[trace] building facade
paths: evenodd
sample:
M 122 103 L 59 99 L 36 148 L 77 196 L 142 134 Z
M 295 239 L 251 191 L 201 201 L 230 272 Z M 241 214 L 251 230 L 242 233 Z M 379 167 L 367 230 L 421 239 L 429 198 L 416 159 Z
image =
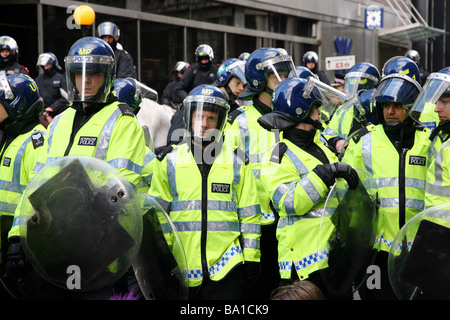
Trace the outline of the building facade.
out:
M 405 24 L 392 2 L 407 2 L 411 1 L 327 0 L 242 0 L 238 2 L 230 0 L 103 0 L 76 1 L 56 0 L 0 0 L 0 8 L 4 14 L 0 23 L 0 33 L 14 38 L 19 44 L 20 62 L 28 68 L 32 77 L 37 76 L 36 65 L 38 54 L 49 51 L 55 53 L 64 68 L 63 60 L 72 44 L 83 35 L 96 35 L 96 26 L 103 21 L 112 21 L 119 26 L 121 33 L 119 42 L 133 57 L 138 73 L 138 79 L 161 93 L 167 83 L 172 80 L 171 70 L 177 61 L 183 60 L 193 64 L 195 47 L 205 42 L 214 49 L 214 63 L 219 64 L 227 59 L 263 46 L 283 48 L 293 56 L 296 65 L 303 65 L 302 55 L 310 49 L 319 54 L 319 68 L 325 71 L 330 79 L 334 79 L 334 70 L 327 70 L 324 59 L 338 55 L 336 40 L 350 40 L 351 45 L 347 53 L 355 56 L 355 62 L 371 62 L 381 70 L 383 63 L 393 56 L 402 55 L 410 48 L 417 48 L 423 57 L 422 62 L 429 71 L 436 71 L 450 63 L 446 51 L 446 36 L 425 34 L 413 41 L 408 38 L 408 33 L 399 40 L 390 36 L 400 33 L 395 30 Z M 438 4 L 431 0 L 415 1 L 415 6 L 425 19 L 425 24 L 436 23 L 440 29 L 446 29 L 446 13 L 449 9 L 444 0 Z M 87 30 L 78 28 L 73 19 L 73 10 L 82 3 L 91 6 L 96 14 L 94 23 Z M 365 29 L 365 10 L 372 6 L 383 8 L 383 29 Z M 413 16 L 415 12 L 405 10 L 407 15 Z

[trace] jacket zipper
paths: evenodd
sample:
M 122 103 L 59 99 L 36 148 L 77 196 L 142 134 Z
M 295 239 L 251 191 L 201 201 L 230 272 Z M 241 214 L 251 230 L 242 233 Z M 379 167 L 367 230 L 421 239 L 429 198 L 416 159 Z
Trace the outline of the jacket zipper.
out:
M 201 236 L 201 261 L 202 265 L 203 281 L 208 281 L 209 277 L 208 266 L 206 253 L 207 233 L 207 223 L 208 219 L 207 210 L 207 203 L 208 199 L 207 194 L 208 190 L 207 188 L 208 176 L 208 172 L 205 167 L 203 163 L 201 172 L 202 178 L 202 207 Z
M 400 153 L 399 174 L 399 228 L 403 228 L 402 227 L 405 223 L 406 207 L 405 209 L 406 201 L 406 189 L 405 184 L 406 172 L 405 174 L 406 168 L 406 156 L 408 149 L 404 148 L 403 147 L 401 154 Z

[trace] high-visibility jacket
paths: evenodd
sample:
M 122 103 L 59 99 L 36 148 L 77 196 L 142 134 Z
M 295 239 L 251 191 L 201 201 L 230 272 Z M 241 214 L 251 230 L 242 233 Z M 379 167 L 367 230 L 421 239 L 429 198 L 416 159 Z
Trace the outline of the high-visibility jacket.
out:
M 449 161 L 450 157 L 450 140 L 447 140 L 442 146 L 435 156 L 430 165 L 427 172 L 425 195 L 425 209 L 446 202 L 450 202 L 450 165 Z
M 279 219 L 276 234 L 278 242 L 278 260 L 281 279 L 290 279 L 293 266 L 301 280 L 307 279 L 312 272 L 325 268 L 328 264 L 329 248 L 326 236 L 321 238 L 319 244 L 319 229 L 326 199 L 329 189 L 313 170 L 318 165 L 323 164 L 320 160 L 300 148 L 287 139 L 281 139 L 271 152 L 266 155 L 269 159 L 263 162 L 261 170 L 261 182 L 271 197 L 273 203 L 279 214 Z M 336 155 L 332 152 L 319 139 L 321 131 L 317 131 L 313 142 L 319 146 L 331 164 L 338 161 Z M 279 152 L 285 148 L 285 152 Z
M 95 113 L 89 119 L 77 132 L 72 134 L 73 125 L 77 109 L 70 107 L 54 118 L 47 129 L 47 137 L 44 146 L 38 156 L 38 161 L 33 171 L 34 175 L 45 165 L 59 158 L 72 155 L 91 156 L 105 161 L 117 169 L 136 189 L 140 186 L 142 169 L 144 158 L 147 153 L 145 142 L 144 133 L 133 113 L 128 106 L 117 102 L 113 102 L 105 106 Z M 20 222 L 16 211 L 13 227 L 8 236 L 18 235 L 18 226 Z
M 150 187 L 153 174 L 153 170 L 155 161 L 157 161 L 156 155 L 146 146 L 146 154 L 144 158 L 144 161 L 141 174 L 142 178 L 142 179 L 138 188 L 137 192 L 140 193 L 147 193 Z
M 267 130 L 260 126 L 257 119 L 263 115 L 258 110 L 253 104 L 248 106 L 242 106 L 233 112 L 237 117 L 231 119 L 227 124 L 225 132 L 225 139 L 226 143 L 232 142 L 234 146 L 243 149 L 249 160 L 256 182 L 257 191 L 261 207 L 261 223 L 265 226 L 274 222 L 275 216 L 270 206 L 270 197 L 262 185 L 260 179 L 260 171 L 262 162 L 265 154 L 279 139 L 278 134 Z
M 352 139 L 344 154 L 343 161 L 348 163 L 354 168 L 362 168 L 372 175 L 377 184 L 379 201 L 378 222 L 378 228 L 375 246 L 378 250 L 389 251 L 395 237 L 402 226 L 424 208 L 424 201 L 427 169 L 435 152 L 433 145 L 429 139 L 430 131 L 426 129 L 416 129 L 414 135 L 414 146 L 410 149 L 403 149 L 400 154 L 391 142 L 381 124 L 376 126 L 372 125 L 368 126 L 365 134 L 358 138 Z
M 0 239 L 0 264 L 2 264 L 1 239 L 5 239 L 11 226 L 16 208 L 19 202 L 19 200 L 29 181 L 29 174 L 33 168 L 37 160 L 37 150 L 42 148 L 45 139 L 46 129 L 40 123 L 30 131 L 17 136 L 7 147 L 3 146 L 1 151 L 0 176 L 0 216 L 4 216 L 0 220 L 0 233 L 2 233 Z
M 255 183 L 250 166 L 245 163 L 242 157 L 229 148 L 223 147 L 215 159 L 207 176 L 200 171 L 187 142 L 176 146 L 163 158 L 155 163 L 151 187 L 149 193 L 168 213 L 175 226 L 185 251 L 187 262 L 189 286 L 199 286 L 205 277 L 215 281 L 221 280 L 237 265 L 247 262 L 259 262 L 260 256 L 259 242 L 261 230 L 260 219 L 260 208 L 255 190 Z

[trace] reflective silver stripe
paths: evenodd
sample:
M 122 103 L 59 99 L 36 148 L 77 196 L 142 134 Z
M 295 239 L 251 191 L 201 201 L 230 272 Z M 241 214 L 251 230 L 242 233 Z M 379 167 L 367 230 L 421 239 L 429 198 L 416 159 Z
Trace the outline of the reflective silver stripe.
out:
M 117 107 L 116 109 L 109 118 L 105 124 L 103 129 L 98 140 L 97 146 L 95 154 L 95 157 L 100 159 L 105 160 L 107 151 L 111 137 L 113 129 L 117 121 L 117 120 L 121 114 L 121 110 Z
M 48 147 L 47 154 L 49 154 L 51 147 L 53 139 L 53 136 L 55 129 L 57 126 L 61 118 L 63 113 L 60 113 L 53 119 L 49 129 L 48 142 Z M 48 161 L 48 159 L 46 163 L 50 163 Z
M 249 156 L 250 154 L 250 135 L 247 121 L 246 114 L 247 113 L 243 112 L 242 113 L 238 115 L 237 119 L 239 127 L 241 137 L 244 151 L 245 155 Z
M 399 181 L 398 177 L 388 177 L 384 178 L 376 178 L 375 180 L 377 184 L 378 188 L 387 187 L 398 187 L 399 185 Z M 426 184 L 425 180 L 421 179 L 413 178 L 405 178 L 405 186 L 408 187 L 420 189 L 424 190 L 426 185 Z
M 405 207 L 407 208 L 418 209 L 420 210 L 424 208 L 424 200 L 407 198 L 405 203 Z M 398 208 L 399 206 L 399 199 L 398 197 L 396 198 L 381 198 L 379 199 L 380 205 L 380 207 L 393 207 Z
M 277 228 L 279 228 L 280 229 L 293 224 L 298 221 L 303 219 L 320 218 L 325 214 L 325 209 L 323 208 L 320 208 L 309 211 L 307 214 L 300 216 L 288 216 L 281 219 L 278 222 Z
M 241 223 L 240 226 L 240 232 L 243 233 L 251 233 L 260 234 L 261 232 L 261 224 L 243 223 Z
M 260 179 L 260 169 L 253 169 L 252 171 L 255 179 Z
M 304 269 L 321 261 L 327 260 L 329 257 L 329 249 L 325 249 L 314 253 L 308 256 L 296 261 L 279 261 L 279 270 L 282 271 L 290 271 L 292 268 L 292 264 L 294 264 L 296 270 L 298 271 Z
M 443 173 L 442 165 L 443 163 L 443 152 L 442 152 L 444 149 L 450 142 L 450 140 L 447 140 L 442 146 L 439 152 L 436 154 L 435 159 L 435 166 L 434 170 L 435 170 L 434 174 L 435 180 L 434 185 L 442 185 L 443 179 L 442 177 Z
M 171 206 L 171 211 L 181 211 L 202 210 L 202 200 L 187 200 L 185 201 L 172 201 Z M 237 212 L 237 204 L 234 202 L 226 201 L 212 200 L 208 200 L 207 205 L 207 210 L 215 210 L 220 211 Z
M 246 249 L 253 249 L 260 250 L 260 240 L 258 239 L 243 238 L 243 248 Z
M 293 163 L 297 170 L 301 178 L 309 172 L 308 170 L 301 160 L 288 148 L 285 153 Z
M 240 223 L 237 221 L 207 221 L 207 231 L 225 231 L 240 232 Z M 202 231 L 201 227 L 202 223 L 201 221 L 174 221 L 174 225 L 175 225 L 178 232 L 184 232 L 188 231 L 191 232 Z
M 296 181 L 295 181 L 288 183 L 279 185 L 275 191 L 273 197 L 273 201 L 275 206 L 277 210 L 280 210 L 279 205 L 279 201 L 280 203 L 281 199 L 283 196 L 289 189 L 294 187 L 296 183 Z
M 426 186 L 426 192 L 429 194 L 441 197 L 449 198 L 450 196 L 450 187 L 443 186 L 434 184 L 427 183 Z
M 367 170 L 369 174 L 373 176 L 372 158 L 371 155 L 372 155 L 371 148 L 371 141 L 372 135 L 370 134 L 366 134 L 361 138 L 362 142 L 362 149 L 363 161 Z
M 158 197 L 152 196 L 151 196 L 164 210 L 168 211 L 170 207 L 171 203 L 165 200 Z
M 256 215 L 261 213 L 261 209 L 259 204 L 255 205 L 253 205 L 237 209 L 239 217 L 241 218 L 246 217 L 253 215 Z
M 178 195 L 176 183 L 176 158 L 177 152 L 171 152 L 166 155 L 167 162 L 167 171 L 168 181 L 170 189 L 171 194 L 173 198 L 172 202 L 174 202 L 178 201 Z
M 8 202 L 0 202 L 0 212 L 7 213 L 9 213 L 13 215 L 15 212 L 16 207 L 17 209 L 17 204 L 13 204 Z
M 142 166 L 139 165 L 135 163 L 129 159 L 123 158 L 116 158 L 118 159 L 113 159 L 108 161 L 109 164 L 116 168 L 125 168 L 139 175 L 141 175 L 142 170 Z
M 248 155 L 249 159 L 249 162 L 254 164 L 257 163 L 261 163 L 264 157 L 265 153 L 264 152 L 262 153 L 252 154 Z
M 338 133 L 334 131 L 331 127 L 328 126 L 325 130 L 324 133 L 326 135 L 334 136 L 338 136 Z

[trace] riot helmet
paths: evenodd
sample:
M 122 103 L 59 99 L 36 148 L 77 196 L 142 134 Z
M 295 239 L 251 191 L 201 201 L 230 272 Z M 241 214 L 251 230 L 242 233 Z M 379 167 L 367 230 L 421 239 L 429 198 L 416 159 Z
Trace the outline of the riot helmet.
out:
M 374 100 L 380 123 L 385 123 L 383 113 L 382 103 L 386 103 L 401 104 L 409 113 L 409 110 L 413 105 L 421 90 L 421 86 L 417 81 L 419 73 L 417 65 L 411 60 L 405 57 L 394 57 L 387 61 L 383 68 L 383 76 L 374 95 Z
M 418 51 L 411 49 L 406 52 L 405 57 L 406 57 L 412 60 L 418 65 L 419 65 L 420 61 L 420 53 L 419 55 Z
M 354 111 L 355 109 L 354 115 L 357 120 L 362 123 L 369 122 L 373 124 L 377 124 L 379 123 L 377 114 L 376 113 L 375 106 L 372 102 L 373 97 L 375 93 L 376 89 L 372 88 L 367 90 L 363 89 L 357 92 L 355 96 Z
M 272 89 L 267 87 L 268 77 L 274 74 L 281 83 L 282 79 L 280 74 L 286 78 L 295 73 L 295 66 L 292 60 L 292 57 L 288 55 L 284 55 L 279 49 L 273 48 L 257 48 L 249 57 L 245 66 L 245 74 L 248 85 L 246 89 L 239 98 L 248 99 L 261 92 L 265 92 L 272 95 Z
M 349 99 L 355 94 L 362 89 L 367 90 L 375 88 L 380 80 L 380 74 L 377 68 L 373 64 L 366 62 L 361 62 L 363 63 L 358 63 L 351 67 L 345 76 L 344 91 L 346 95 L 347 99 Z
M 178 61 L 173 68 L 172 71 L 173 74 L 176 75 L 179 73 L 184 74 L 184 72 L 188 69 L 190 65 L 187 62 L 183 61 Z
M 306 79 L 310 76 L 312 76 L 318 79 L 318 76 L 311 71 L 311 70 L 304 66 L 295 66 L 295 74 L 290 76 L 291 77 L 292 77 L 296 76 L 301 78 Z
M 284 130 L 291 128 L 302 122 L 313 124 L 315 127 L 321 123 L 316 120 L 313 120 L 309 117 L 312 110 L 315 107 L 319 108 L 322 104 L 320 92 L 313 82 L 308 84 L 308 80 L 297 77 L 295 78 L 289 78 L 281 81 L 275 89 L 272 96 L 272 104 L 273 112 L 264 115 L 258 118 L 258 123 L 267 130 L 275 129 Z
M 319 60 L 318 55 L 316 52 L 312 51 L 307 51 L 303 56 L 303 60 L 305 64 L 309 62 L 315 62 L 313 63 L 317 64 Z
M 213 141 L 220 141 L 222 137 L 228 114 L 230 107 L 225 94 L 221 89 L 213 85 L 200 85 L 191 90 L 187 97 L 183 100 L 184 112 L 185 112 L 184 117 L 186 134 L 199 143 L 207 144 Z
M 202 44 L 198 46 L 195 51 L 195 55 L 196 61 L 200 64 L 201 64 L 201 60 L 206 59 L 210 60 L 209 61 L 208 65 L 211 63 L 214 57 L 214 52 L 211 46 L 210 46 L 206 44 Z
M 108 22 L 103 22 L 99 24 L 97 28 L 99 38 L 100 37 L 101 38 L 105 36 L 109 36 L 113 37 L 115 42 L 117 42 L 120 36 L 120 30 L 117 25 L 112 22 L 106 21 Z
M 5 50 L 9 50 L 10 54 L 6 57 L 2 57 L 0 54 L 0 61 L 2 65 L 7 65 L 16 61 L 17 61 L 19 55 L 19 51 L 17 43 L 12 37 L 8 36 L 1 36 L 0 39 L 0 51 Z
M 251 54 L 247 52 L 243 52 L 239 55 L 238 59 L 245 61 L 247 61 L 247 60 L 250 55 Z
M 247 83 L 245 75 L 245 66 L 246 62 L 235 58 L 231 58 L 222 63 L 219 68 L 217 74 L 216 79 L 216 83 L 220 86 L 224 86 L 228 84 L 232 77 L 236 78 L 245 84 Z
M 143 98 L 147 98 L 156 102 L 158 99 L 158 93 L 154 90 L 148 87 L 134 78 L 128 77 L 126 78 L 119 78 L 114 81 L 114 89 L 111 93 L 116 97 L 118 101 L 128 104 L 135 114 L 139 113 L 141 103 Z
M 88 103 L 99 102 L 106 102 L 111 90 L 115 76 L 115 55 L 110 45 L 100 38 L 92 37 L 85 37 L 76 41 L 72 46 L 65 60 L 65 64 L 68 94 L 68 100 L 71 102 L 84 102 Z
M 435 109 L 439 99 L 443 98 L 450 97 L 450 67 L 447 67 L 429 75 L 425 83 L 421 92 L 415 101 L 415 102 L 410 111 L 410 117 L 432 130 L 436 128 L 439 123 L 448 122 L 448 120 L 443 119 L 439 120 L 439 115 L 435 111 Z
M 18 120 L 35 117 L 37 118 L 39 113 L 44 110 L 44 105 L 43 100 L 40 96 L 37 86 L 33 79 L 29 76 L 20 74 L 7 76 L 3 70 L 0 74 L 0 103 L 2 104 L 10 119 Z
M 57 58 L 56 55 L 51 52 L 46 52 L 39 55 L 38 58 L 36 66 L 38 68 L 42 68 L 42 70 L 47 71 L 57 70 L 60 71 L 62 70 L 61 66 L 60 66 Z M 51 67 L 47 69 L 45 67 L 48 65 Z

